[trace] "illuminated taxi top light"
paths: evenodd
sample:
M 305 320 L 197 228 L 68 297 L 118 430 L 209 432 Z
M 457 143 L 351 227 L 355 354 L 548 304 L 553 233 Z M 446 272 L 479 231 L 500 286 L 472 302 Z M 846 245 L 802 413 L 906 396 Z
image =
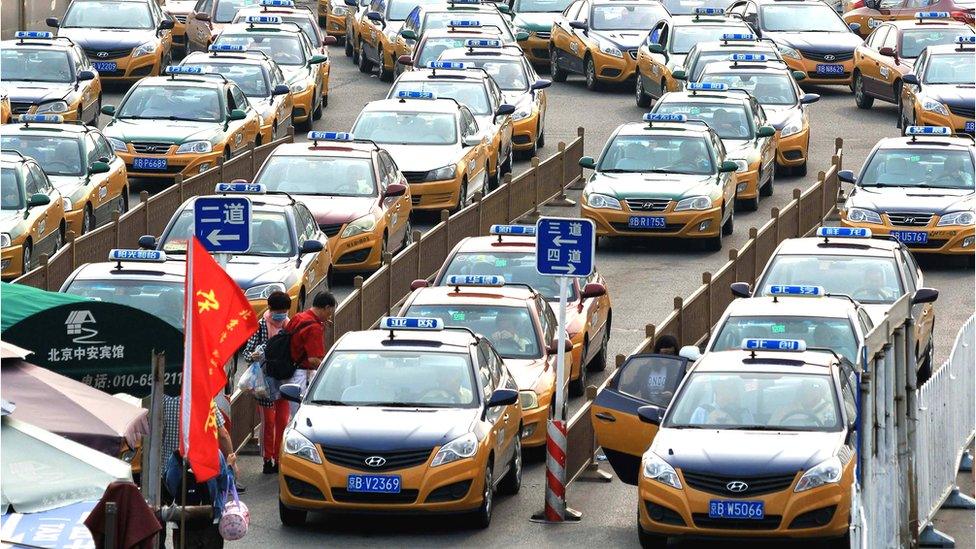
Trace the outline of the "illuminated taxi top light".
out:
M 494 235 L 510 235 L 533 236 L 536 234 L 536 226 L 518 225 L 505 225 L 495 224 L 490 227 L 489 234 Z
M 755 41 L 755 36 L 750 33 L 727 33 L 722 35 L 722 41 Z
M 724 83 L 697 82 L 693 83 L 687 83 L 687 89 L 693 91 L 724 91 L 728 90 L 728 85 Z
M 872 238 L 872 230 L 865 228 L 831 227 L 820 227 L 817 231 L 817 236 L 824 238 Z
M 643 117 L 643 121 L 650 123 L 659 122 L 682 123 L 687 122 L 687 116 L 683 114 L 663 113 L 646 113 Z
M 175 75 L 186 74 L 195 75 L 199 75 L 204 73 L 203 68 L 198 66 L 167 66 L 164 70 L 164 74 Z
M 694 15 L 724 15 L 726 9 L 722 8 L 699 7 L 694 9 Z
M 254 15 L 250 16 L 246 16 L 244 19 L 244 22 L 250 24 L 265 24 L 278 25 L 282 23 L 282 18 L 278 16 Z
M 737 62 L 765 62 L 769 58 L 764 54 L 732 54 L 729 58 L 730 61 Z
M 769 351 L 792 352 L 802 352 L 806 350 L 806 343 L 804 340 L 792 339 L 775 339 L 753 338 L 746 338 L 742 340 L 741 349 L 749 351 Z
M 434 61 L 430 61 L 427 66 L 430 69 L 455 70 L 463 70 L 466 68 L 466 64 L 462 62 Z
M 448 27 L 457 27 L 474 28 L 481 27 L 481 22 L 477 20 L 450 20 Z
M 948 136 L 952 134 L 951 128 L 942 126 L 910 126 L 906 128 L 906 135 L 941 135 Z
M 53 39 L 55 35 L 51 32 L 47 31 L 18 31 L 14 34 L 16 39 Z
M 967 36 L 956 36 L 956 43 L 963 45 L 968 44 L 976 44 L 976 35 L 971 35 Z
M 503 276 L 496 275 L 450 275 L 446 281 L 446 285 L 451 286 L 471 286 L 494 287 L 500 287 L 504 286 L 506 282 Z
M 265 194 L 267 190 L 266 186 L 262 184 L 250 183 L 218 183 L 215 188 L 215 192 L 219 194 Z
M 808 297 L 823 297 L 825 294 L 825 290 L 822 286 L 806 285 L 771 285 L 766 288 L 766 295 L 773 296 Z
M 329 141 L 350 142 L 354 140 L 353 134 L 346 132 L 324 131 L 312 131 L 307 133 L 307 138 L 315 142 L 320 141 Z
M 33 123 L 63 123 L 64 119 L 62 115 L 27 114 L 23 114 L 18 117 L 19 122 L 26 124 Z
M 167 257 L 165 252 L 157 250 L 131 249 L 111 249 L 108 257 L 109 261 L 115 261 L 152 262 L 161 263 L 166 261 Z
M 472 48 L 501 48 L 502 44 L 500 40 L 494 39 L 469 39 L 464 42 L 465 47 Z
M 383 317 L 380 321 L 379 329 L 392 331 L 396 330 L 433 331 L 440 331 L 444 329 L 443 319 L 437 318 L 402 317 Z
M 950 18 L 950 12 L 943 12 L 933 11 L 931 12 L 920 12 L 916 14 L 916 17 L 921 20 L 928 19 L 946 19 Z
M 217 52 L 244 52 L 248 50 L 244 45 L 236 44 L 213 44 L 208 47 L 208 51 L 216 53 Z
M 418 91 L 402 90 L 397 93 L 397 98 L 401 100 L 409 99 L 413 99 L 432 100 L 436 98 L 433 92 L 425 91 Z
M 295 6 L 293 0 L 261 0 L 260 6 L 265 7 L 273 7 L 294 8 Z

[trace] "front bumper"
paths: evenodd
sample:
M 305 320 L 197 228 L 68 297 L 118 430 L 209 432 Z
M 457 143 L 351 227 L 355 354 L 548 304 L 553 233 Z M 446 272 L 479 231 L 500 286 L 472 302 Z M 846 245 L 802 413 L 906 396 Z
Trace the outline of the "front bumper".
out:
M 781 132 L 777 129 L 776 163 L 781 166 L 788 167 L 798 166 L 804 164 L 807 160 L 809 141 L 810 129 L 809 125 L 805 125 L 798 133 L 785 137 L 781 137 Z
M 633 216 L 644 216 L 648 214 L 622 210 L 596 209 L 583 204 L 581 208 L 582 217 L 593 220 L 596 225 L 597 236 L 665 237 L 674 238 L 705 238 L 714 237 L 720 234 L 722 222 L 722 209 L 716 206 L 708 210 L 693 210 L 677 212 L 663 211 L 649 215 L 666 217 L 666 227 L 662 229 L 636 229 L 628 227 L 629 218 Z
M 610 56 L 597 51 L 592 52 L 596 74 L 598 80 L 606 82 L 623 82 L 634 76 L 636 69 L 636 50 L 633 57 L 628 51 L 623 51 L 623 57 L 621 58 Z
M 186 26 L 185 19 L 190 14 L 179 14 L 183 18 L 182 22 L 176 15 L 178 14 L 174 14 L 174 27 L 171 32 L 174 46 L 186 48 Z
M 202 172 L 215 166 L 219 157 L 221 156 L 221 152 L 217 151 L 201 154 L 176 154 L 172 152 L 162 155 L 142 155 L 131 151 L 125 152 L 117 151 L 117 155 L 126 163 L 127 176 L 162 179 L 172 179 L 178 174 L 186 178 Z M 132 166 L 135 157 L 144 157 L 158 159 L 166 159 L 168 169 L 156 171 L 139 171 Z M 175 150 L 175 145 L 170 150 Z
M 382 232 L 361 233 L 345 238 L 339 236 L 347 225 L 343 225 L 337 235 L 329 238 L 330 249 L 333 260 L 333 267 L 335 271 L 344 272 L 373 272 L 381 266 Z
M 23 248 L 22 244 L 16 244 L 2 249 L 2 254 L 0 254 L 0 266 L 2 266 L 2 274 L 1 278 L 6 281 L 16 278 L 24 274 L 23 255 Z
M 460 190 L 461 182 L 459 178 L 448 180 L 434 181 L 419 183 L 409 183 L 413 210 L 432 210 L 451 209 L 457 206 Z
M 531 115 L 523 119 L 513 122 L 513 129 L 512 140 L 514 150 L 520 151 L 533 149 L 538 138 L 538 131 L 540 127 L 540 114 L 538 110 L 534 110 Z
M 546 444 L 547 436 L 547 424 L 553 398 L 553 394 L 551 390 L 538 395 L 538 407 L 523 411 L 522 444 L 523 448 L 544 446 Z
M 750 200 L 759 196 L 759 182 L 761 169 L 757 167 L 756 169 L 743 172 L 736 172 L 737 184 L 735 197 L 739 200 Z
M 121 58 L 106 61 L 116 63 L 116 70 L 112 71 L 99 71 L 99 75 L 102 80 L 113 81 L 135 81 L 147 76 L 155 76 L 159 75 L 162 69 L 161 63 L 162 57 L 162 46 L 159 46 L 155 52 L 137 57 L 128 56 Z M 101 61 L 97 58 L 92 61 Z
M 80 235 L 82 227 L 83 221 L 84 210 L 83 206 L 84 202 L 81 202 L 76 209 L 65 213 L 64 218 L 65 216 L 66 227 L 68 231 L 73 231 L 75 235 Z
M 41 114 L 55 114 L 63 117 L 64 121 L 78 121 L 78 108 L 82 105 L 79 103 L 69 103 L 66 112 L 56 113 L 44 112 Z M 38 114 L 39 106 L 35 104 L 30 106 L 27 111 L 27 114 Z M 16 118 L 13 115 L 12 118 Z
M 919 109 L 916 119 L 915 125 L 930 126 L 942 126 L 951 128 L 954 133 L 960 134 L 967 133 L 972 136 L 974 132 L 965 132 L 965 126 L 966 122 L 973 122 L 973 119 L 961 116 L 951 113 L 948 115 L 944 115 L 931 111 Z
M 951 226 L 943 227 L 905 227 L 867 223 L 856 223 L 848 220 L 843 212 L 840 220 L 841 226 L 850 227 L 867 228 L 871 230 L 873 236 L 887 237 L 892 230 L 901 231 L 922 232 L 927 233 L 927 242 L 923 244 L 915 243 L 904 243 L 914 254 L 972 255 L 976 249 L 976 237 L 974 227 Z
M 539 36 L 538 32 L 530 32 L 529 38 L 523 41 L 517 42 L 530 62 L 537 65 L 547 65 L 550 61 L 550 56 L 549 51 L 550 43 L 549 32 L 545 33 L 544 38 Z
M 313 106 L 315 90 L 315 87 L 310 85 L 302 92 L 297 94 L 293 94 L 293 105 L 292 116 L 293 124 L 305 123 L 309 118 L 314 110 Z
M 854 64 L 853 58 L 843 61 L 835 62 L 803 58 L 799 59 L 783 56 L 787 65 L 791 70 L 800 71 L 806 74 L 807 78 L 802 81 L 803 85 L 811 84 L 818 85 L 850 85 L 851 83 Z M 817 73 L 817 64 L 837 64 L 843 66 L 843 73 L 826 75 Z

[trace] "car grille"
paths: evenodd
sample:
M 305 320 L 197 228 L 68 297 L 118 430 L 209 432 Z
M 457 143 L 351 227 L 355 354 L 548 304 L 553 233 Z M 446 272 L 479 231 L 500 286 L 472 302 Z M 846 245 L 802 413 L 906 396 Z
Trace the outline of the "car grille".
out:
M 432 452 L 433 448 L 400 451 L 394 452 L 366 452 L 355 450 L 331 447 L 322 447 L 323 452 L 327 460 L 334 464 L 353 469 L 368 471 L 382 471 L 408 468 L 425 463 Z M 366 459 L 375 456 L 381 457 L 387 461 L 381 467 L 372 467 L 365 464 Z
M 535 32 L 536 37 L 547 40 L 551 38 L 551 33 L 549 32 Z
M 781 491 L 791 486 L 796 475 L 795 473 L 789 474 L 771 475 L 754 477 L 724 476 L 682 471 L 683 477 L 690 486 L 698 490 L 714 494 L 739 498 L 748 497 Z M 728 484 L 736 481 L 743 482 L 749 486 L 746 490 L 739 492 L 732 492 L 727 489 Z M 696 516 L 695 521 L 699 522 Z
M 662 211 L 666 209 L 670 203 L 670 199 L 626 199 L 626 202 L 629 208 L 634 211 Z
M 141 142 L 132 142 L 131 145 L 136 153 L 145 154 L 157 154 L 162 155 L 167 153 L 171 147 L 171 143 Z
M 328 237 L 332 237 L 338 234 L 344 223 L 339 223 L 337 224 L 321 224 L 320 228 Z
M 622 232 L 644 232 L 648 233 L 669 232 L 675 232 L 680 230 L 684 227 L 684 223 L 666 223 L 665 228 L 637 227 L 630 227 L 627 222 L 611 222 L 611 226 L 616 230 Z
M 631 58 L 636 60 L 638 56 L 638 50 L 636 49 L 629 49 L 631 50 L 627 50 L 627 52 L 630 56 Z
M 419 491 L 415 489 L 403 490 L 399 493 L 374 493 L 352 492 L 342 488 L 331 488 L 333 499 L 338 502 L 353 503 L 378 504 L 409 504 L 415 502 L 418 496 Z
M 343 265 L 360 263 L 366 260 L 371 252 L 373 248 L 365 248 L 353 251 L 342 255 L 334 264 Z
M 892 225 L 907 226 L 927 226 L 932 219 L 933 215 L 929 213 L 916 213 L 902 212 L 900 213 L 888 213 L 886 214 L 889 220 Z
M 731 530 L 773 530 L 779 527 L 781 520 L 781 516 L 777 515 L 768 515 L 761 519 L 756 520 L 711 518 L 706 513 L 694 513 L 693 518 L 694 522 L 697 527 L 702 528 L 722 529 Z
M 23 114 L 27 113 L 33 105 L 32 103 L 16 102 L 11 102 L 11 110 L 12 114 L 16 115 Z
M 111 50 L 84 49 L 86 54 L 92 61 L 98 61 L 116 59 L 127 57 L 132 52 L 132 48 L 127 49 Z
M 836 62 L 840 62 L 849 60 L 853 58 L 853 51 L 824 53 L 822 52 L 814 52 L 806 51 L 801 49 L 800 52 L 802 56 L 808 59 L 818 61 L 831 63 Z M 829 60 L 824 57 L 829 55 L 834 57 Z
M 973 119 L 976 115 L 976 108 L 972 103 L 967 105 L 963 105 L 949 106 L 949 109 L 954 115 L 963 117 L 969 119 Z
M 182 23 L 186 23 L 187 19 L 187 15 L 174 15 L 174 17 L 178 22 Z
M 427 175 L 428 171 L 404 171 L 403 174 L 409 183 L 416 183 L 423 182 Z

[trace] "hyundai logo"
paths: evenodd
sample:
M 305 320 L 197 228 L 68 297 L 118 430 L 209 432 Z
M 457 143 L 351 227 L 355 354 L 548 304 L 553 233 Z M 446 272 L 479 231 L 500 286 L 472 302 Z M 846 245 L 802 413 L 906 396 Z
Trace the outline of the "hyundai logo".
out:
M 916 218 L 912 217 L 905 217 L 904 219 L 904 223 L 909 225 L 917 223 L 916 222 Z
M 372 456 L 365 459 L 364 463 L 368 466 L 376 468 L 377 467 L 381 467 L 386 464 L 386 459 L 380 456 Z
M 646 210 L 651 210 L 655 207 L 653 202 L 645 202 L 642 204 L 642 208 Z
M 834 61 L 836 58 L 836 56 L 832 54 L 828 54 L 824 55 L 824 60 L 827 61 Z
M 728 491 L 736 493 L 740 493 L 745 491 L 750 487 L 745 482 L 741 481 L 732 481 L 727 484 L 726 487 Z
M 98 52 L 96 55 L 97 57 L 102 58 L 106 58 L 110 55 L 109 54 L 108 52 Z
M 157 147 L 154 145 L 150 145 L 145 147 L 145 151 L 149 153 L 153 153 L 157 152 Z

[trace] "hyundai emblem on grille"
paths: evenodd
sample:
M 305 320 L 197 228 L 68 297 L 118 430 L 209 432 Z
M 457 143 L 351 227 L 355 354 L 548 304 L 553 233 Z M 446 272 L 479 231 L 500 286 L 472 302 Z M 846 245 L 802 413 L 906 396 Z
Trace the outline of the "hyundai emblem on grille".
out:
M 727 484 L 726 487 L 728 491 L 738 493 L 746 491 L 749 485 L 744 482 L 740 481 L 732 481 Z
M 832 61 L 836 59 L 835 55 L 830 54 L 826 54 L 825 56 L 824 54 L 824 60 L 827 61 Z
M 386 459 L 380 456 L 372 456 L 365 459 L 364 462 L 367 465 L 371 467 L 380 467 L 386 464 Z
M 105 58 L 109 56 L 109 53 L 107 52 L 99 52 L 95 55 L 100 58 Z

